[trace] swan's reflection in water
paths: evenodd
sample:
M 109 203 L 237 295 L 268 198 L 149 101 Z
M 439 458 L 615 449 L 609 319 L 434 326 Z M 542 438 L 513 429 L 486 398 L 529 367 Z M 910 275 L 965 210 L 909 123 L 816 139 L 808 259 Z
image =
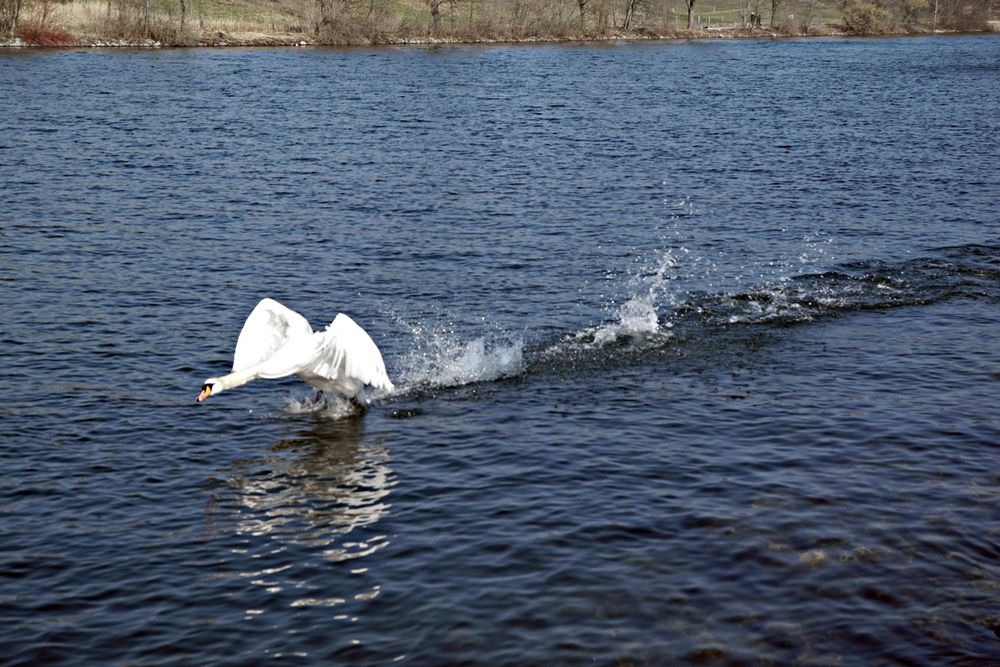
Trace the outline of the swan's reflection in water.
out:
M 389 540 L 376 524 L 390 511 L 388 497 L 395 483 L 388 450 L 364 432 L 364 420 L 358 417 L 316 424 L 274 444 L 266 457 L 236 463 L 227 481 L 230 489 L 238 492 L 230 498 L 236 514 L 234 530 L 248 541 L 246 552 L 253 564 L 251 571 L 239 573 L 272 593 L 295 592 L 290 606 L 342 605 L 347 599 L 364 600 L 378 596 L 379 586 L 373 583 L 362 563 L 354 562 L 387 547 Z M 352 561 L 349 565 L 330 567 L 329 563 Z

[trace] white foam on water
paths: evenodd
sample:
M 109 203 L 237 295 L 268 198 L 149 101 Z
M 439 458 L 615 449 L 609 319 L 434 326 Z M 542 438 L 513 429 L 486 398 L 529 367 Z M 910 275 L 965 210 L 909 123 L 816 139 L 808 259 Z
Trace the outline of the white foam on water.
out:
M 406 393 L 411 390 L 438 387 L 456 387 L 478 382 L 485 382 L 520 374 L 524 368 L 523 352 L 524 344 L 520 338 L 511 339 L 500 336 L 489 337 L 485 336 L 464 340 L 452 332 L 440 329 L 432 330 L 417 326 L 411 328 L 411 336 L 414 346 L 396 365 L 398 378 L 396 394 Z
M 285 412 L 292 415 L 311 415 L 331 420 L 341 419 L 358 414 L 359 408 L 340 396 L 323 395 L 318 397 L 314 394 L 306 396 L 289 396 L 286 401 Z

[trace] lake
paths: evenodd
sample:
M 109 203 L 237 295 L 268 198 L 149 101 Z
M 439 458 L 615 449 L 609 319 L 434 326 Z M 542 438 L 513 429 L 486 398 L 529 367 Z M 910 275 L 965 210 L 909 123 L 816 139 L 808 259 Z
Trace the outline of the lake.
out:
M 974 665 L 1000 662 L 1000 40 L 994 35 L 941 38 L 712 41 L 436 48 L 3 52 L 0 56 L 0 434 L 0 638 L 4 664 L 328 664 L 637 665 L 641 664 Z M 318 329 L 346 311 L 377 340 L 397 388 L 354 417 L 337 402 L 318 404 L 298 380 L 262 381 L 195 404 L 203 378 L 228 372 L 242 321 L 265 295 L 301 312 Z

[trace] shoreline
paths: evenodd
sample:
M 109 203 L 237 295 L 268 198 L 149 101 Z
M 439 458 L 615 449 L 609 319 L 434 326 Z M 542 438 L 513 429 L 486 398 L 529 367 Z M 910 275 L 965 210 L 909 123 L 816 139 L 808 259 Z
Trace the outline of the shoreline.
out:
M 65 40 L 49 43 L 30 42 L 17 38 L 0 41 L 0 50 L 49 49 L 151 49 L 174 48 L 368 48 L 406 46 L 455 46 L 549 44 L 679 41 L 693 41 L 719 39 L 744 39 L 767 40 L 828 38 L 874 38 L 981 35 L 1000 35 L 1000 25 L 992 21 L 989 28 L 977 31 L 959 30 L 913 30 L 873 34 L 859 34 L 828 26 L 804 33 L 784 33 L 766 28 L 715 28 L 657 32 L 652 30 L 575 35 L 479 38 L 471 39 L 454 36 L 399 36 L 377 41 L 346 44 L 326 42 L 320 39 L 307 38 L 302 35 L 251 33 L 218 33 L 217 38 L 193 40 L 189 43 L 165 43 L 152 39 L 109 39 L 67 35 Z

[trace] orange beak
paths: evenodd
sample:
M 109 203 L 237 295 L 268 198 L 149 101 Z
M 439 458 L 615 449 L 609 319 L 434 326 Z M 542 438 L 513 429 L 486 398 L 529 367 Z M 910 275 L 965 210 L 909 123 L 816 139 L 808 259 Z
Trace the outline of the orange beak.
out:
M 207 398 L 211 395 L 212 391 L 211 387 L 207 386 L 202 389 L 202 390 L 197 399 L 198 402 L 201 402 Z

